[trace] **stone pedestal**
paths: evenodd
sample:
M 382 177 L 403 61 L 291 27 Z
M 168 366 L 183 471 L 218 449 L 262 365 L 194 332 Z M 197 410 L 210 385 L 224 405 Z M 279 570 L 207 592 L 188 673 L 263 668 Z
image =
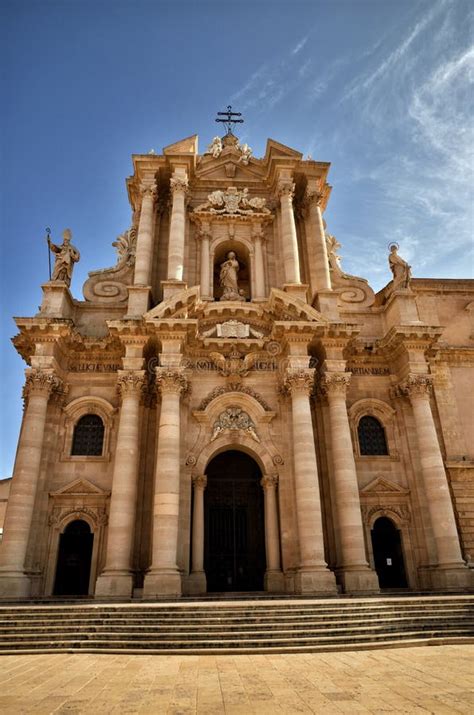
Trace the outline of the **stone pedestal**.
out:
M 386 304 L 385 318 L 387 330 L 394 326 L 403 325 L 418 325 L 421 323 L 416 302 L 415 294 L 408 288 L 399 288 L 391 293 Z
M 301 300 L 306 303 L 308 296 L 308 284 L 284 284 L 283 289 L 284 291 L 293 297 L 297 298 Z
M 24 571 L 26 555 L 36 497 L 40 468 L 48 403 L 51 392 L 61 389 L 61 382 L 53 373 L 29 368 L 26 372 L 26 381 L 24 389 L 25 411 L 4 524 L 4 535 L 0 550 L 0 597 L 21 598 L 30 596 L 30 580 Z
M 168 280 L 166 281 L 162 281 L 161 283 L 163 294 L 163 300 L 166 300 L 174 295 L 187 289 L 187 285 L 185 282 L 176 280 Z
M 59 318 L 65 318 L 72 319 L 74 312 L 74 304 L 73 299 L 67 284 L 63 281 L 51 281 L 42 285 L 43 297 L 39 315 L 42 317 Z
M 299 593 L 336 593 L 335 575 L 328 569 L 325 561 L 321 507 L 313 429 L 309 397 L 314 387 L 314 369 L 301 369 L 289 371 L 286 376 L 284 387 L 291 394 L 292 406 L 292 427 L 294 451 L 294 470 L 296 509 L 300 552 L 300 565 L 295 576 L 295 590 Z
M 128 286 L 128 305 L 126 318 L 140 318 L 150 309 L 151 291 L 151 286 Z
M 104 570 L 97 580 L 96 596 L 121 597 L 131 597 L 133 585 L 132 565 L 131 561 L 133 544 L 138 481 L 140 398 L 144 382 L 144 371 L 134 371 L 119 373 L 118 388 L 122 397 L 122 403 L 118 430 L 108 528 L 106 562 Z
M 318 291 L 317 298 L 317 307 L 323 316 L 329 320 L 335 322 L 340 320 L 340 315 L 338 305 L 338 292 L 331 290 L 326 290 L 322 291 Z
M 366 556 L 358 483 L 346 404 L 346 390 L 351 376 L 346 373 L 325 373 L 321 382 L 321 391 L 328 401 L 331 430 L 331 442 L 333 462 L 333 472 L 331 482 L 331 490 L 335 503 L 337 515 L 337 529 L 339 548 L 337 573 L 339 581 L 347 593 L 370 593 L 379 591 L 378 575 L 369 567 Z

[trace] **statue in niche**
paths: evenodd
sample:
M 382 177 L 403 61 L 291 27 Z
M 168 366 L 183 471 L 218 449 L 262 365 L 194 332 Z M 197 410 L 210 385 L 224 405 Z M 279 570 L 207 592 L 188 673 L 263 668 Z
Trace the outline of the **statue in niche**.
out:
M 56 281 L 64 281 L 69 288 L 71 282 L 73 267 L 74 263 L 80 261 L 80 252 L 70 243 L 72 234 L 70 229 L 65 229 L 62 234 L 63 242 L 60 246 L 51 242 L 48 236 L 48 245 L 51 252 L 55 254 L 55 262 L 51 280 Z
M 223 293 L 220 299 L 222 301 L 228 301 L 232 300 L 243 301 L 245 300 L 242 290 L 239 290 L 238 283 L 238 278 L 239 264 L 234 251 L 230 251 L 226 257 L 226 261 L 223 262 L 220 267 L 220 285 L 223 289 Z
M 408 288 L 411 280 L 411 266 L 402 258 L 398 254 L 398 245 L 394 243 L 390 245 L 390 253 L 388 259 L 390 268 L 393 274 L 393 289 L 402 288 Z

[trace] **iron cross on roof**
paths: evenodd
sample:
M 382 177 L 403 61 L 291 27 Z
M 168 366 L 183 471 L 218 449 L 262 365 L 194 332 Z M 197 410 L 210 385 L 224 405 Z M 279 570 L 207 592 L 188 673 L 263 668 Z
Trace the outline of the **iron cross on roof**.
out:
M 236 119 L 232 117 L 240 117 L 242 116 L 240 112 L 232 112 L 232 106 L 228 104 L 226 112 L 217 112 L 218 117 L 215 120 L 216 122 L 220 123 L 224 123 L 227 129 L 227 134 L 232 134 L 232 124 L 238 123 L 242 123 L 245 121 L 242 119 Z M 226 117 L 225 119 L 219 117 Z

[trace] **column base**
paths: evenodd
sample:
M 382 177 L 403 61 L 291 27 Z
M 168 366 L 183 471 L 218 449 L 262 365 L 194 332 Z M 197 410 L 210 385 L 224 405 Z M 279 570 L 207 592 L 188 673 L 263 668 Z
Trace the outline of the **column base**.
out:
M 0 598 L 28 598 L 31 594 L 31 578 L 22 572 L 8 571 L 4 571 L 0 570 Z
M 163 293 L 163 301 L 164 301 L 176 294 L 181 292 L 187 289 L 187 285 L 185 282 L 176 280 L 166 280 L 161 282 L 161 285 Z
M 343 589 L 344 593 L 359 594 L 368 594 L 379 593 L 380 590 L 377 573 L 368 567 L 352 568 L 341 568 L 336 570 L 337 578 Z
M 434 568 L 431 572 L 431 578 L 432 588 L 435 590 L 447 591 L 474 590 L 474 572 L 466 566 L 444 566 L 442 565 Z
M 149 310 L 151 298 L 151 286 L 128 286 L 128 305 L 126 318 L 141 318 Z
M 335 577 L 333 572 L 323 567 L 319 569 L 301 569 L 296 572 L 294 582 L 295 593 L 302 594 L 337 594 L 337 587 Z
M 340 320 L 338 305 L 338 293 L 332 290 L 322 290 L 317 292 L 317 306 L 322 315 L 331 320 L 336 321 Z
M 284 576 L 281 570 L 269 570 L 265 572 L 264 579 L 264 590 L 269 592 L 285 593 L 285 585 Z
M 95 597 L 123 598 L 122 597 L 130 598 L 133 590 L 133 574 L 127 571 L 115 571 L 112 570 L 103 572 L 97 579 L 95 590 Z
M 143 592 L 144 598 L 151 598 L 169 596 L 181 596 L 182 592 L 181 575 L 177 570 L 166 569 L 160 570 L 152 570 L 145 576 Z
M 185 590 L 187 595 L 201 595 L 207 593 L 207 580 L 206 575 L 204 571 L 198 572 L 192 572 L 186 580 L 185 585 Z
M 292 296 L 301 300 L 305 303 L 307 303 L 308 297 L 308 285 L 299 283 L 290 283 L 283 285 L 283 290 Z

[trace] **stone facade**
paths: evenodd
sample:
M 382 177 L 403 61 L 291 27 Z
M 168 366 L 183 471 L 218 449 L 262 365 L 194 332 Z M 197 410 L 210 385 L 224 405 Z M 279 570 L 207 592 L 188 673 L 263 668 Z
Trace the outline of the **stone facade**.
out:
M 118 263 L 112 268 L 91 272 L 84 286 L 84 301 L 74 300 L 64 279 L 44 284 L 41 311 L 33 318 L 17 318 L 16 348 L 27 363 L 23 422 L 6 515 L 0 563 L 0 595 L 8 598 L 80 592 L 105 597 L 158 597 L 205 593 L 218 559 L 230 573 L 213 573 L 223 590 L 238 590 L 239 572 L 245 576 L 245 545 L 236 546 L 236 523 L 241 539 L 262 537 L 261 574 L 241 581 L 267 591 L 316 594 L 377 592 L 381 585 L 435 591 L 473 588 L 471 557 L 474 551 L 474 418 L 470 399 L 474 364 L 474 281 L 411 278 L 403 259 L 387 286 L 375 295 L 365 279 L 345 274 L 339 265 L 337 240 L 327 232 L 323 215 L 330 193 L 327 163 L 303 159 L 301 153 L 269 139 L 264 158 L 258 159 L 230 133 L 199 156 L 196 135 L 165 148 L 162 154 L 135 155 L 127 186 L 132 212 L 132 226 L 117 239 Z M 61 580 L 76 558 L 76 576 L 86 562 L 84 579 L 68 591 Z M 247 455 L 251 473 L 246 483 L 235 468 L 237 452 Z M 234 469 L 232 507 L 223 503 L 227 475 Z M 227 534 L 233 534 L 231 550 L 237 572 L 224 560 Z M 221 473 L 212 508 L 207 496 Z M 251 511 L 246 499 L 258 499 L 263 510 Z M 398 580 L 389 579 L 397 558 Z

